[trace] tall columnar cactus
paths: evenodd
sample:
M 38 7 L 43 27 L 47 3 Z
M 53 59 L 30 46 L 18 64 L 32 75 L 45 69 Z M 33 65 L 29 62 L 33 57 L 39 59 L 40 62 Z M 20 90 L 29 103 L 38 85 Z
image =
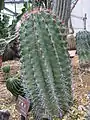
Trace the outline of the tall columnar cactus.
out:
M 0 56 L 2 56 L 4 52 L 6 46 L 6 42 L 5 39 L 0 39 Z
M 80 67 L 90 67 L 90 32 L 86 31 L 79 31 L 76 35 L 76 43 L 77 53 L 79 57 Z
M 20 44 L 21 50 L 21 56 L 23 79 L 23 85 L 26 90 L 26 95 L 32 100 L 33 104 L 33 109 L 32 109 L 35 119 L 41 120 L 44 116 L 45 114 L 47 117 L 52 116 L 61 117 L 63 111 L 67 111 L 72 104 L 72 100 L 71 79 L 71 69 L 69 55 L 66 47 L 67 45 L 65 39 L 66 41 L 66 34 L 65 30 L 66 30 L 65 26 L 60 22 L 58 18 L 55 18 L 50 12 L 50 11 L 45 10 L 47 11 L 33 11 L 30 15 L 28 20 L 22 24 L 20 34 L 20 40 L 21 46 Z

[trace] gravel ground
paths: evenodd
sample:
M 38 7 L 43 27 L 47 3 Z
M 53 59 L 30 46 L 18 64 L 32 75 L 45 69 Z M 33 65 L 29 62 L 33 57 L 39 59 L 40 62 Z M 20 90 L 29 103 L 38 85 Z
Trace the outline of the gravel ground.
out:
M 7 109 L 10 113 L 10 120 L 19 120 L 20 119 L 20 115 L 16 109 L 15 108 L 15 99 L 12 95 L 7 89 L 5 83 L 5 79 L 4 78 L 5 76 L 2 70 L 0 70 L 0 109 L 2 110 L 3 109 Z M 20 69 L 20 62 L 18 61 L 6 61 L 8 62 L 3 62 L 2 66 L 5 66 L 9 64 L 10 66 L 10 75 L 15 75 Z
M 90 73 L 87 73 L 82 76 L 82 82 L 80 79 L 79 74 L 80 76 L 78 69 L 78 57 L 76 56 L 73 60 L 72 58 L 73 72 L 73 83 L 72 81 L 73 85 L 72 83 L 73 93 L 74 99 L 76 100 L 79 106 L 83 106 L 86 107 L 87 105 L 87 111 L 88 115 L 87 120 L 90 120 L 90 106 L 89 102 L 88 97 L 87 95 L 90 90 Z M 10 113 L 11 117 L 10 115 L 10 120 L 20 120 L 20 114 L 18 112 L 15 108 L 15 99 L 10 92 L 6 89 L 5 82 L 0 82 L 0 109 L 7 109 Z M 9 61 L 2 64 L 5 65 L 9 63 L 11 67 L 11 71 L 10 71 L 12 75 L 16 74 L 16 73 L 20 68 L 20 63 L 17 61 Z M 84 120 L 84 118 L 82 119 L 63 119 L 66 120 Z M 0 79 L 1 77 L 1 75 L 3 80 L 5 78 L 3 78 L 4 76 L 2 74 L 4 73 L 1 73 Z
M 5 85 L 5 83 L 1 83 L 3 84 L 0 84 L 0 108 L 1 110 L 4 109 L 9 111 L 10 113 L 10 120 L 19 120 L 20 116 L 18 112 L 15 108 L 15 100 L 11 93 L 8 91 Z

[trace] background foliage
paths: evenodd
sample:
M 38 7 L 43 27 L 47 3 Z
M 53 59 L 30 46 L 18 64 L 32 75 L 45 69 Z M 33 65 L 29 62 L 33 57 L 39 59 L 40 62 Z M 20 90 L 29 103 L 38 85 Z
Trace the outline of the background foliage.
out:
M 8 29 L 9 21 L 9 17 L 5 15 L 1 16 L 0 14 L 0 38 L 3 38 L 8 37 Z

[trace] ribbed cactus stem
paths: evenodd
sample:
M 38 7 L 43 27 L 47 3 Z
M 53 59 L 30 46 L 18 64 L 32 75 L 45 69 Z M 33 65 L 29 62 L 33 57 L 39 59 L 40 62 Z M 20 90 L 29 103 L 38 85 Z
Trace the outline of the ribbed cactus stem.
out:
M 70 65 L 70 60 L 68 58 L 68 51 L 66 49 L 66 45 L 67 47 L 65 40 L 64 42 L 65 32 L 62 36 L 62 33 L 61 34 L 60 36 L 60 30 L 63 29 L 64 30 L 64 31 L 61 31 L 64 32 L 65 31 L 65 28 L 64 29 L 62 28 L 60 29 L 60 28 L 56 23 L 56 28 L 55 29 L 57 32 L 56 36 L 55 34 L 53 34 L 52 33 L 54 33 L 54 32 L 53 28 L 54 30 L 54 19 L 50 19 L 53 20 L 49 22 L 52 24 L 52 29 L 50 24 L 46 26 L 49 26 L 47 27 L 50 35 L 51 35 L 51 33 L 52 35 L 50 41 L 51 39 L 52 46 L 54 49 L 54 54 L 55 54 L 58 65 L 59 67 L 60 65 L 59 70 L 61 72 L 62 72 L 64 68 L 64 73 L 63 73 L 65 76 L 62 76 L 62 74 L 61 74 L 61 78 L 64 77 L 65 77 L 66 80 L 70 80 L 65 82 L 69 84 L 69 86 L 67 85 L 70 90 L 71 88 L 70 89 L 71 84 L 71 80 Z M 58 40 L 59 36 L 62 40 L 63 41 Z M 65 66 L 66 64 L 70 66 Z M 62 53 L 64 51 L 66 53 Z M 67 76 L 70 76 L 70 78 L 68 77 Z M 63 58 L 62 55 L 62 54 L 63 54 Z M 55 64 L 54 61 L 53 63 Z M 68 72 L 67 70 L 68 68 Z M 46 16 L 45 17 L 46 19 Z M 55 40 L 57 41 L 54 41 Z M 54 56 L 53 57 L 54 59 Z M 61 61 L 63 62 L 60 62 Z
M 33 13 L 32 13 L 27 21 L 22 25 L 20 35 L 21 58 L 23 75 L 23 83 L 25 83 L 25 90 L 27 86 L 28 95 L 27 96 L 32 99 L 33 103 L 33 113 L 36 120 L 41 120 L 43 115 L 51 116 L 51 118 L 55 116 L 58 117 L 62 116 L 62 112 L 68 110 L 72 102 L 71 78 L 71 69 L 69 55 L 66 47 L 67 45 L 65 41 L 66 37 L 66 29 L 64 25 L 62 25 L 58 18 L 54 18 L 54 16 L 48 11 L 38 11 Z

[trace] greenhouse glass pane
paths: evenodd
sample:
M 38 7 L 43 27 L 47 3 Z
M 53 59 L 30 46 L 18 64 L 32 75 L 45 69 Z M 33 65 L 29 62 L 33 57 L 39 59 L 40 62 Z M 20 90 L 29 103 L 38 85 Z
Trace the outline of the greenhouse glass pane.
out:
M 8 3 L 9 2 L 24 2 L 25 1 L 25 2 L 29 0 L 4 0 L 4 2 Z

